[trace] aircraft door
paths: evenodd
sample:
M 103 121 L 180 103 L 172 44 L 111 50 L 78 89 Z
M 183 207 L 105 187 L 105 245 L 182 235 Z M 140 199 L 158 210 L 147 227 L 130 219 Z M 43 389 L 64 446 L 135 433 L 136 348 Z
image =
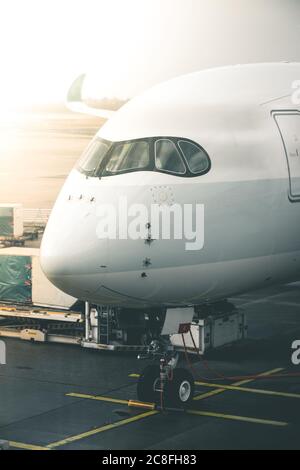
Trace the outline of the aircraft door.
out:
M 294 201 L 300 201 L 300 113 L 296 112 L 294 113 L 284 113 L 275 115 L 275 119 L 280 132 L 285 150 L 289 173 L 290 199 Z

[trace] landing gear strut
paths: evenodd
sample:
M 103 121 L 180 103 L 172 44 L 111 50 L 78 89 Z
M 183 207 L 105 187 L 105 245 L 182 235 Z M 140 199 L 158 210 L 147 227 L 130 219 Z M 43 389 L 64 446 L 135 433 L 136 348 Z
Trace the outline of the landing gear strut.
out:
M 161 408 L 176 407 L 185 408 L 191 403 L 194 393 L 194 379 L 191 373 L 186 369 L 177 367 L 179 356 L 178 352 L 176 352 L 168 339 L 162 337 L 162 339 L 152 341 L 148 349 L 147 355 L 137 357 L 140 359 L 147 359 L 151 358 L 155 360 L 159 359 L 159 364 L 155 363 L 147 366 L 142 373 L 138 381 L 137 390 L 138 399 L 143 402 L 149 402 L 158 404 Z

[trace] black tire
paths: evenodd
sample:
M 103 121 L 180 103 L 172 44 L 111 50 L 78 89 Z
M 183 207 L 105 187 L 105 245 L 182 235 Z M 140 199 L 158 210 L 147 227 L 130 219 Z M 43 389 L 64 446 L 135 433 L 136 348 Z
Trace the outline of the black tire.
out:
M 159 393 L 155 392 L 155 386 L 160 378 L 160 367 L 156 365 L 148 365 L 144 370 L 139 378 L 137 386 L 137 396 L 139 401 L 153 403 L 157 401 Z
M 194 377 L 187 369 L 179 368 L 173 370 L 173 379 L 168 384 L 167 402 L 166 406 L 178 407 L 185 408 L 191 404 L 194 396 Z

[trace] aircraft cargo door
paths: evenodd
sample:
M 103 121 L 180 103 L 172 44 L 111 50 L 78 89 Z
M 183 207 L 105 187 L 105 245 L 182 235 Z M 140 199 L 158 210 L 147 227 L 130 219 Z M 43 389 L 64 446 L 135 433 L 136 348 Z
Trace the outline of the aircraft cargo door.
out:
M 294 112 L 296 113 L 276 113 L 275 117 L 282 139 L 285 150 L 288 165 L 289 173 L 290 199 L 294 201 L 300 201 L 300 113 Z

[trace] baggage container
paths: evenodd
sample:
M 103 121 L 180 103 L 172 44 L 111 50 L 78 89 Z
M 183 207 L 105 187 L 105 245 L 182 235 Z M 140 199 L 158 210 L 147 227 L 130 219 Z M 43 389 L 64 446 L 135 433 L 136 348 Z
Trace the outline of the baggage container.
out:
M 0 249 L 0 302 L 21 303 L 57 308 L 70 309 L 76 303 L 77 299 L 63 292 L 55 287 L 45 276 L 40 266 L 39 255 L 40 250 L 35 248 L 28 248 L 13 247 L 9 248 Z
M 21 204 L 0 204 L 0 237 L 12 237 L 17 238 L 23 236 L 24 229 L 23 228 L 23 208 Z

